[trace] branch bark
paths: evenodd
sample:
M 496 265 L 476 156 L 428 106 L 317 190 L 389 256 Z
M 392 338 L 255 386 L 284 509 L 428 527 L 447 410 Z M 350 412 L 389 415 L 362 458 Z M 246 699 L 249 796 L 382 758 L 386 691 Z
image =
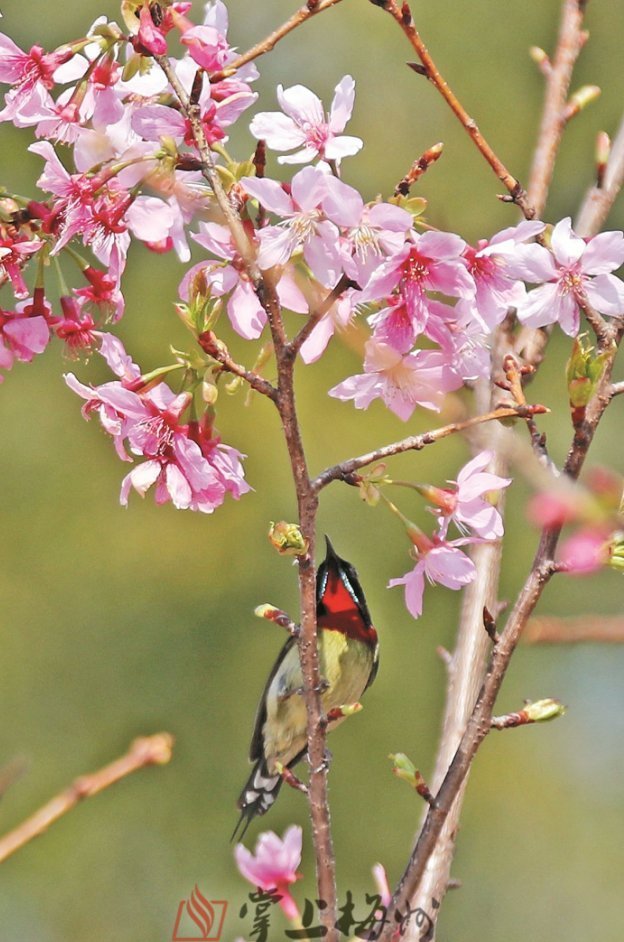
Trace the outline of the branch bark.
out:
M 161 765 L 170 762 L 174 738 L 168 733 L 160 733 L 147 737 L 142 737 L 135 740 L 126 754 L 98 771 L 78 778 L 72 784 L 12 831 L 0 838 L 0 863 L 31 841 L 42 834 L 61 817 L 69 812 L 82 800 L 95 795 L 129 775 L 149 765 Z

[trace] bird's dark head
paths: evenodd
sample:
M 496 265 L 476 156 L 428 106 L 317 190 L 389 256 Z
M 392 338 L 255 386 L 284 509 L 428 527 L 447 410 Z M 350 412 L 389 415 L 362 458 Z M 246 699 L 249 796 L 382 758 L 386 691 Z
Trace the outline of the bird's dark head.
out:
M 326 537 L 327 550 L 325 559 L 319 567 L 317 574 L 317 619 L 319 627 L 341 631 L 348 635 L 370 643 L 377 642 L 364 594 L 355 569 L 351 564 L 337 555 L 329 539 Z

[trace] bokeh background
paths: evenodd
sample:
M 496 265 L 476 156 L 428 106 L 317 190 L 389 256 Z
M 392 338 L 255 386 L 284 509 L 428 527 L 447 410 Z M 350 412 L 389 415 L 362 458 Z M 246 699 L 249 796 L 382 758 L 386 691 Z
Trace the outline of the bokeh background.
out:
M 132 498 L 128 511 L 117 505 L 123 468 L 95 421 L 87 425 L 59 374 L 74 367 L 84 381 L 100 376 L 98 364 L 66 364 L 55 346 L 29 366 L 17 366 L 0 389 L 0 633 L 0 763 L 23 756 L 28 770 L 1 801 L 0 828 L 8 830 L 78 775 L 113 759 L 139 734 L 167 729 L 176 735 L 175 757 L 168 767 L 146 770 L 84 804 L 3 866 L 0 881 L 0 939 L 14 942 L 169 942 L 178 904 L 197 882 L 206 896 L 231 902 L 223 939 L 249 934 L 250 922 L 237 918 L 248 889 L 235 871 L 229 839 L 236 817 L 234 802 L 248 771 L 246 756 L 256 702 L 282 639 L 278 630 L 254 620 L 253 607 L 266 600 L 296 611 L 296 571 L 265 540 L 269 520 L 294 517 L 293 494 L 276 420 L 267 402 L 224 398 L 218 423 L 226 439 L 248 454 L 247 475 L 255 491 L 208 518 Z M 500 712 L 518 707 L 524 697 L 557 696 L 570 706 L 567 717 L 553 724 L 491 736 L 478 756 L 471 779 L 453 872 L 464 886 L 447 897 L 438 932 L 441 940 L 526 942 L 620 940 L 622 932 L 624 649 L 584 646 L 518 650 L 499 702 Z M 382 641 L 381 671 L 362 712 L 333 735 L 331 789 L 341 900 L 350 889 L 362 910 L 374 862 L 383 860 L 393 881 L 402 870 L 422 808 L 409 789 L 392 778 L 387 753 L 405 750 L 426 774 L 433 764 L 445 679 L 435 646 L 452 644 L 459 602 L 455 594 L 428 590 L 425 616 L 415 623 L 386 583 L 409 567 L 404 536 L 390 514 L 361 504 L 356 491 L 335 485 L 323 495 L 319 527 L 358 568 Z M 514 210 L 496 200 L 499 184 L 434 90 L 405 66 L 412 54 L 392 20 L 365 0 L 347 0 L 283 41 L 261 64 L 260 109 L 274 109 L 276 84 L 302 82 L 329 101 L 336 82 L 348 72 L 357 79 L 356 109 L 349 131 L 366 139 L 363 153 L 344 164 L 344 176 L 369 198 L 390 192 L 416 155 L 440 139 L 445 154 L 414 191 L 428 197 L 430 221 L 476 240 L 515 220 Z M 552 49 L 560 13 L 556 0 L 528 0 L 523 4 L 440 1 L 417 4 L 417 21 L 440 67 L 514 173 L 526 179 L 541 104 L 542 79 L 526 52 L 533 43 Z M 575 84 L 599 84 L 604 95 L 566 131 L 546 219 L 573 214 L 593 175 L 593 144 L 597 130 L 615 131 L 622 103 L 623 5 L 589 5 L 587 23 L 592 36 L 576 71 Z M 420 413 L 405 427 L 377 403 L 365 415 L 326 397 L 326 389 L 358 368 L 355 353 L 335 342 L 323 362 L 298 373 L 299 401 L 312 470 L 437 422 Z M 181 270 L 176 260 L 133 247 L 126 277 L 127 312 L 118 332 L 145 370 L 166 361 L 168 343 L 187 344 L 172 307 Z M 20 46 L 52 46 L 83 33 L 97 14 L 118 15 L 118 3 L 86 0 L 79 4 L 2 0 L 3 28 Z M 611 572 L 589 580 L 557 578 L 548 589 L 539 611 L 552 613 L 621 612 L 624 589 L 621 577 Z M 555 459 L 562 460 L 569 437 L 563 374 L 569 341 L 558 338 L 532 394 L 556 410 L 542 421 Z M 520 481 L 510 501 L 503 597 L 512 599 L 526 572 L 537 538 L 522 516 L 527 487 Z M 245 49 L 283 20 L 296 4 L 287 0 L 230 0 L 231 41 Z M 1 126 L 2 183 L 16 192 L 30 193 L 41 163 L 26 151 L 30 134 Z M 467 453 L 465 443 L 451 441 L 396 462 L 403 476 L 440 483 L 454 475 Z M 304 822 L 305 853 L 300 898 L 314 894 L 304 799 L 287 788 L 268 818 L 250 828 L 248 844 L 264 826 L 280 832 L 291 822 Z M 623 469 L 622 403 L 616 401 L 598 437 L 593 460 Z M 242 127 L 231 149 L 246 156 L 254 144 Z M 401 506 L 418 519 L 420 505 L 405 492 Z M 276 913 L 270 940 L 284 936 Z M 622 202 L 610 222 L 623 227 Z

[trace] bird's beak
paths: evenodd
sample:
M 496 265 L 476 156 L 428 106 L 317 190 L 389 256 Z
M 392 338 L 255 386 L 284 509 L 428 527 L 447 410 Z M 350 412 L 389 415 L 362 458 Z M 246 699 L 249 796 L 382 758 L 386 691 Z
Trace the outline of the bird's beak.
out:
M 327 535 L 325 535 L 326 545 L 326 549 L 327 547 L 325 562 L 327 563 L 334 562 L 338 565 L 339 558 L 334 549 Z

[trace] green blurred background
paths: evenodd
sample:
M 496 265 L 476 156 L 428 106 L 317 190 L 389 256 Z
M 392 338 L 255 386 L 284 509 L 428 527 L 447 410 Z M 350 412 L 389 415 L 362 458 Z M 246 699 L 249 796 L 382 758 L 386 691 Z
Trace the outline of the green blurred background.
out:
M 249 934 L 250 923 L 236 916 L 248 889 L 237 874 L 228 842 L 236 817 L 234 802 L 248 772 L 246 756 L 256 702 L 282 637 L 252 617 L 253 606 L 266 600 L 296 612 L 295 570 L 271 551 L 265 536 L 269 520 L 294 517 L 293 495 L 276 418 L 264 400 L 244 411 L 240 398 L 222 401 L 219 425 L 225 439 L 250 455 L 245 467 L 255 492 L 205 518 L 132 497 L 128 511 L 116 501 L 124 468 L 95 422 L 84 424 L 78 400 L 60 380 L 61 370 L 74 369 L 85 382 L 99 375 L 99 365 L 67 364 L 55 346 L 29 366 L 17 365 L 0 389 L 0 526 L 1 657 L 0 662 L 0 763 L 24 756 L 29 768 L 0 805 L 0 827 L 7 831 L 79 774 L 112 760 L 136 735 L 167 729 L 177 737 L 174 759 L 166 768 L 146 770 L 86 803 L 4 865 L 0 882 L 1 942 L 169 942 L 178 904 L 197 882 L 207 897 L 231 901 L 223 939 Z M 523 698 L 558 697 L 570 706 L 566 718 L 546 727 L 498 734 L 485 743 L 472 774 L 453 875 L 464 884 L 445 901 L 440 940 L 536 942 L 621 939 L 623 850 L 624 651 L 618 648 L 519 649 L 499 702 L 500 712 L 517 708 Z M 386 582 L 409 568 L 406 543 L 395 520 L 362 504 L 354 490 L 335 486 L 324 493 L 318 524 L 358 568 L 382 640 L 381 671 L 361 713 L 332 736 L 331 794 L 341 900 L 349 888 L 363 909 L 372 863 L 383 860 L 393 881 L 404 865 L 422 808 L 409 789 L 392 778 L 387 753 L 405 750 L 426 774 L 432 767 L 444 690 L 444 672 L 434 648 L 452 644 L 459 601 L 454 593 L 427 590 L 425 616 L 414 623 Z M 365 0 L 347 0 L 283 41 L 261 64 L 260 109 L 274 110 L 276 83 L 309 85 L 328 102 L 336 82 L 348 72 L 357 79 L 357 100 L 350 132 L 366 139 L 363 152 L 344 164 L 344 177 L 370 197 L 391 191 L 417 154 L 443 139 L 444 156 L 415 190 L 430 199 L 429 220 L 476 240 L 515 220 L 514 210 L 496 201 L 499 184 L 432 88 L 404 66 L 413 55 L 392 20 Z M 443 72 L 513 172 L 525 179 L 541 105 L 542 79 L 526 53 L 532 43 L 552 49 L 560 4 L 535 0 L 523 4 L 439 1 L 416 6 L 418 23 Z M 621 62 L 624 10 L 620 4 L 589 4 L 590 42 L 581 57 L 574 84 L 600 84 L 604 95 L 567 130 L 546 219 L 573 214 L 593 174 L 593 142 L 598 129 L 615 132 L 622 103 Z M 365 415 L 324 395 L 329 386 L 358 369 L 355 355 L 335 342 L 325 360 L 298 375 L 299 403 L 312 470 L 437 423 L 429 413 L 417 414 L 406 427 L 376 403 Z M 166 361 L 168 345 L 188 342 L 172 310 L 181 269 L 176 260 L 134 247 L 126 275 L 127 313 L 118 331 L 144 370 Z M 2 28 L 23 47 L 38 42 L 48 48 L 82 33 L 97 14 L 118 15 L 118 4 L 85 0 L 80 5 L 2 0 Z M 559 578 L 548 588 L 540 612 L 620 612 L 624 584 L 610 572 L 588 581 Z M 562 373 L 569 342 L 558 337 L 532 395 L 561 411 L 543 420 L 555 460 L 561 460 L 569 440 Z M 296 4 L 284 0 L 231 0 L 231 41 L 244 49 L 281 22 Z M 537 540 L 523 519 L 523 483 L 512 498 L 505 544 L 504 598 L 514 598 Z M 2 182 L 17 192 L 30 192 L 41 162 L 25 151 L 30 134 L 2 126 Z M 440 483 L 453 476 L 468 452 L 457 440 L 396 462 L 401 475 Z M 603 424 L 593 459 L 624 469 L 619 400 Z M 286 789 L 270 816 L 250 828 L 248 845 L 264 826 L 278 831 L 307 817 L 302 797 Z M 310 835 L 305 827 L 302 896 L 313 894 Z M 241 127 L 231 149 L 243 156 L 253 143 Z M 418 517 L 420 505 L 405 492 L 402 508 Z M 270 939 L 283 938 L 277 913 Z M 610 222 L 623 227 L 622 203 Z

